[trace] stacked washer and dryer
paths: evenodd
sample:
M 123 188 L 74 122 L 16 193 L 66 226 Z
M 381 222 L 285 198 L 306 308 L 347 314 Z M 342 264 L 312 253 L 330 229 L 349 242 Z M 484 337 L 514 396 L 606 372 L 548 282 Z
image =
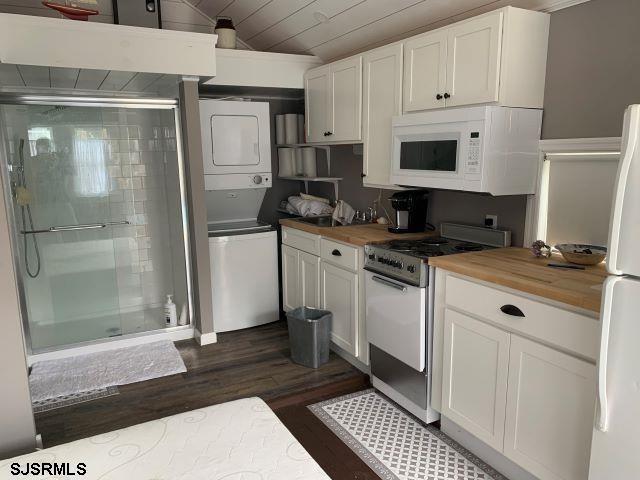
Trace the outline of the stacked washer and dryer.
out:
M 258 214 L 267 190 L 272 184 L 270 123 L 269 104 L 264 102 L 201 99 L 200 110 L 210 254 L 213 301 L 214 331 L 223 332 L 251 327 L 279 320 L 278 285 L 277 233 L 271 225 L 258 221 Z

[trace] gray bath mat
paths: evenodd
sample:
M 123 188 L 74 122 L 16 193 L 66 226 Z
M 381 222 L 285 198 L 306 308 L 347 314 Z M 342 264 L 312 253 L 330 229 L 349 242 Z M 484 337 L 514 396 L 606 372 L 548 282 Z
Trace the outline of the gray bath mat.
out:
M 312 405 L 307 407 L 347 445 L 375 472 L 384 480 L 508 480 L 434 427 L 424 425 L 406 413 L 391 401 L 370 389 Z
M 165 376 L 186 372 L 186 368 L 178 351 L 170 340 L 161 341 L 105 351 L 34 363 L 29 378 L 32 401 L 36 402 L 89 392 L 109 387 L 128 384 Z
M 60 408 L 90 401 L 119 394 L 117 387 L 111 386 L 112 387 L 100 388 L 90 391 L 71 394 L 53 398 L 36 401 L 32 402 L 33 410 L 34 413 L 41 413 Z

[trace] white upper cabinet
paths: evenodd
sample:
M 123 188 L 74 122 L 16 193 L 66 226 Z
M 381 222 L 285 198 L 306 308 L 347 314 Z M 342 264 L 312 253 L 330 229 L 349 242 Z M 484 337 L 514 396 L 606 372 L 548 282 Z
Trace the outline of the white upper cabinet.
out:
M 331 69 L 329 65 L 310 70 L 306 72 L 304 81 L 305 83 L 306 132 L 307 142 L 320 142 L 326 140 L 326 135 L 329 118 L 330 96 L 330 73 Z
M 447 30 L 441 30 L 416 37 L 404 42 L 404 111 L 414 111 L 445 107 L 444 94 L 446 90 L 447 50 Z
M 512 107 L 539 108 L 543 106 L 549 23 L 549 14 L 510 7 L 507 7 L 408 39 L 404 43 L 405 50 L 404 61 L 403 111 L 409 112 L 439 108 L 478 104 L 495 104 Z
M 496 102 L 498 98 L 498 90 L 503 12 L 498 12 L 459 24 L 447 30 L 447 73 L 445 94 L 447 106 L 455 106 L 471 104 Z
M 314 69 L 308 71 L 305 75 L 305 90 L 306 130 L 307 142 L 321 142 L 325 143 L 334 142 L 360 142 L 362 138 L 362 56 L 357 56 Z
M 329 113 L 328 135 L 327 140 L 334 142 L 361 141 L 362 137 L 362 57 L 358 56 L 331 64 L 330 81 L 330 97 L 331 101 Z
M 401 114 L 402 106 L 402 56 L 403 48 L 402 44 L 395 44 L 377 49 L 363 55 L 363 182 L 365 186 L 388 186 L 391 168 L 390 158 L 392 153 L 391 140 L 391 121 L 393 116 Z

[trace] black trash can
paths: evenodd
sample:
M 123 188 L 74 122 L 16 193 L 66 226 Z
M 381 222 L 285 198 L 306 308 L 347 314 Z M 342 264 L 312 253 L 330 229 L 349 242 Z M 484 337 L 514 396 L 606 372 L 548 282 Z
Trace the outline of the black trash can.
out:
M 306 307 L 300 307 L 287 312 L 287 320 L 291 352 L 291 357 L 294 362 L 311 368 L 317 368 L 329 360 L 329 348 L 332 313 L 329 311 Z

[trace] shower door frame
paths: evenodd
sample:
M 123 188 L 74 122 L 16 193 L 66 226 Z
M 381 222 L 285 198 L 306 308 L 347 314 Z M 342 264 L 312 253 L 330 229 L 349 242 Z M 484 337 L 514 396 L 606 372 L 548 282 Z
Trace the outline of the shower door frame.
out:
M 189 324 L 182 326 L 171 327 L 92 340 L 44 348 L 34 352 L 32 347 L 25 288 L 22 277 L 19 273 L 23 271 L 20 261 L 18 242 L 19 242 L 17 225 L 12 221 L 8 222 L 10 232 L 12 256 L 16 274 L 15 278 L 19 300 L 24 338 L 27 354 L 31 355 L 108 342 L 115 342 L 125 339 L 156 335 L 160 333 L 171 333 L 194 328 L 194 307 L 190 247 L 190 235 L 188 213 L 186 183 L 186 173 L 184 159 L 179 104 L 178 99 L 164 98 L 124 97 L 113 96 L 108 97 L 81 95 L 38 95 L 0 92 L 0 105 L 35 105 L 126 108 L 131 109 L 173 110 L 176 133 L 176 153 L 177 153 L 181 219 L 184 248 Z M 2 143 L 0 150 L 0 176 L 2 180 L 7 212 L 10 220 L 15 220 L 15 206 L 12 198 L 8 163 L 9 159 L 3 132 L 0 128 L 0 139 Z

